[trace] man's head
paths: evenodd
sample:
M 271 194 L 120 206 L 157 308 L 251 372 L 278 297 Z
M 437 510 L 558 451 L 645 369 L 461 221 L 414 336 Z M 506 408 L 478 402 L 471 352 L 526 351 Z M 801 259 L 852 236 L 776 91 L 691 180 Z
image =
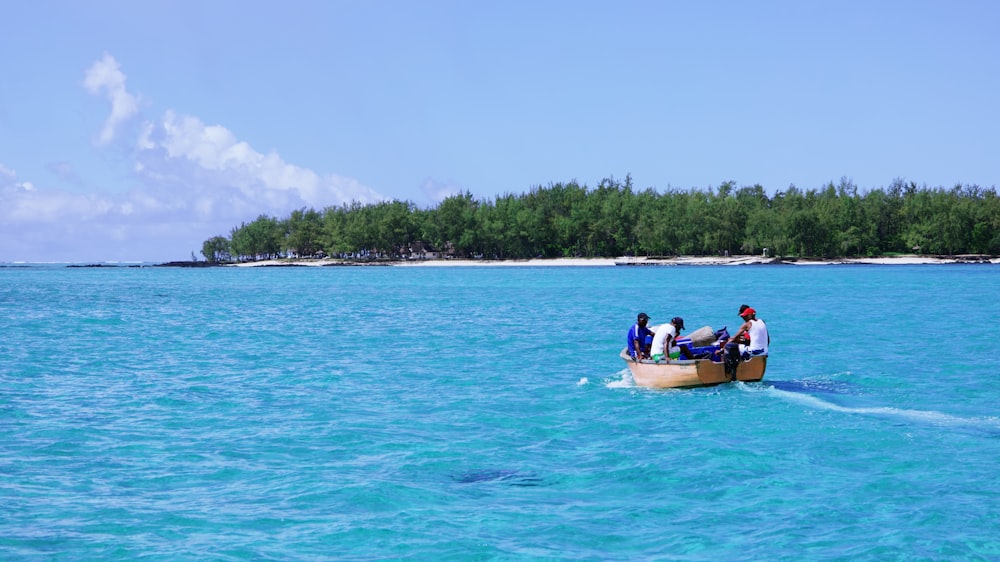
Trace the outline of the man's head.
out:
M 637 321 L 640 326 L 644 326 L 648 323 L 649 317 L 646 313 L 643 312 L 638 314 Z
M 750 307 L 746 307 L 745 309 L 741 307 L 740 311 L 739 316 L 745 320 L 749 320 L 755 317 L 755 310 Z
M 680 317 L 675 317 L 671 320 L 671 324 L 672 324 L 677 328 L 678 332 L 678 333 L 682 330 L 684 329 L 684 322 L 682 318 Z

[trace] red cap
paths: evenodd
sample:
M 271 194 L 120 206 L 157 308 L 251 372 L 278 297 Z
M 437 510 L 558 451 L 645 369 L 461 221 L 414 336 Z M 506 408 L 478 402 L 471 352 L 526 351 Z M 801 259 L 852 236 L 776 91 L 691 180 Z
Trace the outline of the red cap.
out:
M 755 310 L 752 308 L 750 308 L 749 307 L 739 314 L 741 315 L 740 316 L 744 318 L 755 314 Z

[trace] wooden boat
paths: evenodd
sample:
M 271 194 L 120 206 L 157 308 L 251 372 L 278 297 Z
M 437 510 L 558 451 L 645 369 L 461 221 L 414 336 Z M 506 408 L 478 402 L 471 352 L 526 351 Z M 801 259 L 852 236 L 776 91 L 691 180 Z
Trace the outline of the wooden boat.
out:
M 629 355 L 627 349 L 623 349 L 619 356 L 627 363 L 636 385 L 651 388 L 684 388 L 710 386 L 730 382 L 734 380 L 726 371 L 724 363 L 714 362 L 709 359 L 683 360 L 666 360 L 658 362 L 651 360 L 634 361 Z M 746 382 L 762 381 L 766 368 L 767 356 L 758 356 L 737 364 L 735 380 Z

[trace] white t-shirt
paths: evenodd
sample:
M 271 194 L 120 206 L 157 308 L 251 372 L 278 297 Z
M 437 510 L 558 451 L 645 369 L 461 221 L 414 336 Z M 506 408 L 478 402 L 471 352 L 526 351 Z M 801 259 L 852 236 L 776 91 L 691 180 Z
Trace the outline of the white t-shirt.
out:
M 676 327 L 672 323 L 667 323 L 657 326 L 654 330 L 655 334 L 652 343 L 650 355 L 662 354 L 667 355 L 669 350 L 664 350 L 668 335 L 673 341 L 677 335 Z
M 748 331 L 750 338 L 750 345 L 740 345 L 741 352 L 745 351 L 749 351 L 754 355 L 768 355 L 768 341 L 769 337 L 766 325 L 763 320 L 755 319 L 750 321 L 751 325 Z

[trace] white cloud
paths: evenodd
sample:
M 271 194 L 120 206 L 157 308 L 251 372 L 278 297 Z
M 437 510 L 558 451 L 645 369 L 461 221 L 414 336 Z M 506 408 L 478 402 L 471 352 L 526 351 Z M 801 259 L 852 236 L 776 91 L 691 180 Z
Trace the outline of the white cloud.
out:
M 199 251 L 203 241 L 213 235 L 226 233 L 234 224 L 235 217 L 229 216 L 221 219 L 200 217 L 192 211 L 193 205 L 184 199 L 173 200 L 169 191 L 161 190 L 134 189 L 120 195 L 75 193 L 61 190 L 34 188 L 30 182 L 20 182 L 10 169 L 4 168 L 0 170 L 0 261 L 163 261 L 188 258 L 191 251 Z
M 16 172 L 0 163 L 0 202 L 15 194 L 35 191 L 35 186 L 30 182 L 18 182 Z
M 192 174 L 199 173 L 203 182 L 208 175 L 222 186 L 236 188 L 249 199 L 275 203 L 286 201 L 293 206 L 282 211 L 286 213 L 298 206 L 306 205 L 318 208 L 352 201 L 372 202 L 384 199 L 381 195 L 353 179 L 335 175 L 321 176 L 314 171 L 287 163 L 277 153 L 261 154 L 245 142 L 239 140 L 227 129 L 218 125 L 206 125 L 197 118 L 168 111 L 158 123 L 148 123 L 137 144 L 141 152 L 139 171 L 149 178 L 162 177 L 167 170 L 176 174 L 181 168 Z
M 460 194 L 464 192 L 460 185 L 453 182 L 442 182 L 436 181 L 430 178 L 426 178 L 421 185 L 421 189 L 427 198 L 435 202 L 439 202 L 450 196 Z
M 0 164 L 0 187 L 3 187 L 12 182 L 16 179 L 16 174 L 14 170 L 8 168 L 1 163 Z
M 46 165 L 46 169 L 65 181 L 77 185 L 82 185 L 82 181 L 71 163 L 63 161 L 58 162 L 53 162 Z
M 108 144 L 114 138 L 117 128 L 124 122 L 139 113 L 138 98 L 128 93 L 125 87 L 126 76 L 120 71 L 118 62 L 109 54 L 105 53 L 101 60 L 94 63 L 85 73 L 84 86 L 91 93 L 97 95 L 103 94 L 111 103 L 111 113 L 107 118 L 98 138 L 99 144 Z
M 229 233 L 230 229 L 263 213 L 282 217 L 303 206 L 319 209 L 353 201 L 368 203 L 385 198 L 354 179 L 331 174 L 325 175 L 288 163 L 275 153 L 262 154 L 221 125 L 205 125 L 199 118 L 168 111 L 158 120 L 139 120 L 139 97 L 128 92 L 125 77 L 113 56 L 106 54 L 86 71 L 84 86 L 90 93 L 107 98 L 112 108 L 97 139 L 102 147 L 116 139 L 132 158 L 133 188 L 121 193 L 83 193 L 37 187 L 29 181 L 19 181 L 16 172 L 0 163 L 0 261 L 65 261 L 134 260 L 163 261 L 188 258 L 191 251 L 199 251 L 204 239 Z M 84 185 L 69 161 L 49 165 L 49 170 L 67 182 Z M 124 123 L 134 119 L 139 128 L 134 139 L 120 133 Z

